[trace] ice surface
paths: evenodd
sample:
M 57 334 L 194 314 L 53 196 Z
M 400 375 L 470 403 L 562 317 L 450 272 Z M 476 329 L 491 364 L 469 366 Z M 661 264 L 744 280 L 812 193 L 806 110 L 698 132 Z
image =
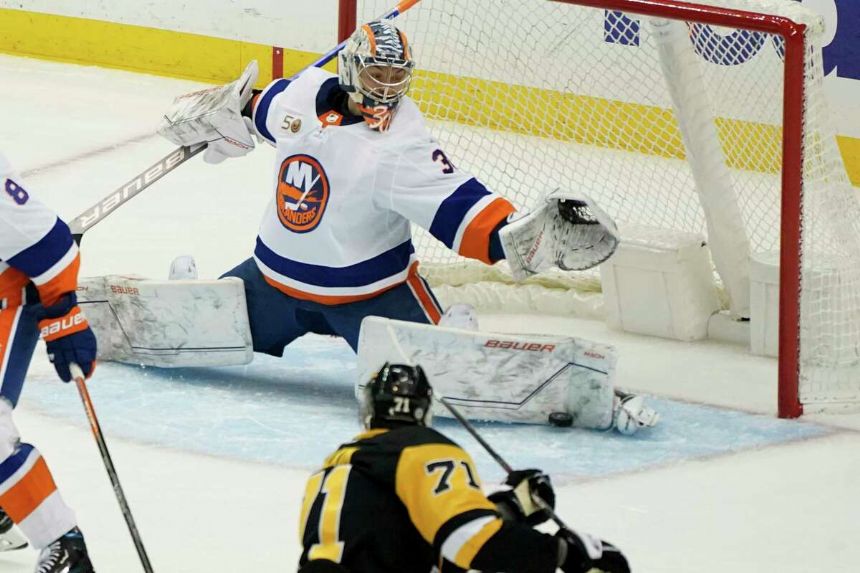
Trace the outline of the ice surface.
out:
M 161 369 L 112 364 L 100 364 L 98 377 L 91 382 L 90 391 L 98 406 L 106 431 L 122 437 L 210 455 L 312 470 L 321 463 L 321 452 L 329 451 L 359 431 L 356 400 L 354 396 L 355 358 L 348 346 L 339 339 L 310 335 L 291 344 L 282 359 L 259 355 L 252 364 L 242 367 Z M 774 417 L 651 397 L 650 402 L 664 420 L 655 428 L 628 438 L 616 433 L 497 423 L 475 423 L 477 430 L 514 467 L 539 467 L 555 476 L 557 481 L 635 471 L 689 459 L 713 456 L 789 441 L 826 435 L 833 431 L 823 426 L 779 420 Z M 80 419 L 75 392 L 57 392 L 53 371 L 31 377 L 27 397 L 36 408 L 56 418 Z M 435 426 L 475 453 L 480 475 L 497 480 L 504 477 L 500 469 L 456 421 L 437 416 Z

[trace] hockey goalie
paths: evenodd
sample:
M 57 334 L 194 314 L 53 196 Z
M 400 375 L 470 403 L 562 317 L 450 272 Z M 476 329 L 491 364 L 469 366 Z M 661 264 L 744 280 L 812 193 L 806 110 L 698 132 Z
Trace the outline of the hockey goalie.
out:
M 232 310 L 233 339 L 201 343 L 172 339 L 168 345 L 207 350 L 194 356 L 199 365 L 223 355 L 217 348 L 235 349 L 234 359 L 242 355 L 242 340 L 249 340 L 253 351 L 279 356 L 292 341 L 308 332 L 339 336 L 358 352 L 362 320 L 369 315 L 428 327 L 427 336 L 446 335 L 436 327 L 444 313 L 418 268 L 418 260 L 412 244 L 412 225 L 419 225 L 458 254 L 490 264 L 506 260 L 517 280 L 553 267 L 574 271 L 591 268 L 610 257 L 618 244 L 617 228 L 610 217 L 585 195 L 558 189 L 546 191 L 545 198 L 526 212 L 517 211 L 508 200 L 456 165 L 430 133 L 416 104 L 407 95 L 415 65 L 406 36 L 388 20 L 360 25 L 339 55 L 337 75 L 313 67 L 290 79 L 278 79 L 257 92 L 257 64 L 252 61 L 240 78 L 228 85 L 180 96 L 165 115 L 160 133 L 178 146 L 208 145 L 203 159 L 212 164 L 251 153 L 259 139 L 276 147 L 276 157 L 271 184 L 272 195 L 261 222 L 253 255 L 222 275 L 219 288 L 241 288 L 241 305 L 211 305 Z M 149 332 L 212 334 L 212 326 L 202 330 L 181 325 Z M 150 365 L 166 360 L 178 366 L 183 361 L 165 351 L 152 358 L 153 345 L 148 346 Z M 200 300 L 219 300 L 225 293 L 193 298 L 198 306 L 190 318 L 204 314 Z M 391 342 L 363 333 L 364 346 Z M 127 304 L 140 315 L 145 305 Z M 612 415 L 611 400 L 607 400 L 606 417 Z M 247 330 L 242 329 L 243 312 L 247 313 Z M 141 295 L 124 295 L 139 301 Z

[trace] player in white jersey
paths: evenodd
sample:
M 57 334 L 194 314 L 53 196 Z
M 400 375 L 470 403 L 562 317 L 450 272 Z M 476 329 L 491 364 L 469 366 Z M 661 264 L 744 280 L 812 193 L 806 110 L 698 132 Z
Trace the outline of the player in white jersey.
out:
M 388 21 L 376 21 L 359 27 L 340 54 L 338 75 L 312 67 L 294 79 L 277 79 L 251 98 L 257 68 L 252 64 L 239 80 L 227 86 L 183 96 L 167 115 L 161 133 L 179 145 L 208 142 L 205 160 L 212 162 L 243 155 L 255 147 L 252 132 L 276 147 L 277 157 L 273 173 L 273 196 L 261 223 L 253 257 L 226 273 L 244 280 L 254 350 L 280 356 L 288 343 L 307 332 L 341 335 L 355 350 L 362 318 L 371 315 L 422 323 L 438 323 L 443 311 L 419 272 L 409 225 L 416 223 L 458 254 L 490 264 L 506 258 L 519 278 L 555 264 L 572 270 L 594 266 L 611 255 L 618 241 L 613 222 L 590 201 L 556 196 L 530 214 L 517 214 L 511 203 L 456 166 L 429 132 L 415 103 L 406 96 L 414 66 L 406 36 Z
M 40 550 L 36 573 L 85 573 L 93 571 L 84 541 L 73 512 L 62 499 L 44 459 L 33 445 L 21 441 L 12 417 L 39 335 L 45 340 L 49 356 L 62 380 L 71 381 L 69 365 L 76 362 L 88 377 L 95 367 L 96 339 L 77 304 L 76 291 L 80 256 L 68 227 L 56 214 L 36 199 L 0 152 L 0 310 L 0 550 L 17 548 L 27 545 L 11 524 L 16 524 L 34 547 Z

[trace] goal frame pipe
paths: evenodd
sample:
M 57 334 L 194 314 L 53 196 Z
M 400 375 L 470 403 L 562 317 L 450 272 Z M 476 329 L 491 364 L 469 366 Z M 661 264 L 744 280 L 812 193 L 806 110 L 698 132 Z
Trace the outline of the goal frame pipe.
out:
M 558 3 L 631 13 L 642 16 L 691 21 L 710 25 L 723 26 L 781 36 L 784 41 L 784 80 L 781 194 L 778 383 L 778 415 L 782 418 L 794 418 L 803 414 L 799 393 L 800 369 L 800 312 L 803 173 L 803 138 L 806 25 L 785 17 L 729 8 L 710 6 L 675 0 L 548 0 Z M 343 34 L 345 28 L 354 29 L 357 18 L 357 0 L 339 0 L 339 34 Z
M 778 381 L 777 411 L 780 418 L 796 418 L 803 414 L 803 408 L 799 394 L 800 372 L 800 318 L 803 170 L 803 136 L 805 56 L 805 25 L 780 16 L 671 0 L 557 0 L 550 0 L 559 3 L 627 12 L 645 16 L 689 21 L 771 34 L 781 36 L 784 41 L 783 129 L 782 150 L 780 247 L 779 332 Z
M 357 0 L 339 0 L 338 15 L 338 42 L 344 42 L 357 27 Z

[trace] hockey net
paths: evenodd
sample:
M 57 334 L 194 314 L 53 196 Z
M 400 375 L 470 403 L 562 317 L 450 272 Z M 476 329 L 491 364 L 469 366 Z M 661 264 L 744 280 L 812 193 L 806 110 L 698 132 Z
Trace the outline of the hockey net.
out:
M 797 416 L 807 404 L 860 404 L 860 209 L 857 192 L 848 181 L 823 93 L 822 19 L 792 0 L 700 0 L 695 4 L 664 0 L 423 0 L 396 20 L 409 37 L 419 70 L 411 91 L 451 160 L 521 207 L 530 208 L 550 189 L 583 190 L 616 219 L 622 232 L 634 226 L 692 232 L 707 236 L 726 309 L 735 317 L 748 316 L 750 257 L 770 256 L 780 260 L 780 415 Z M 491 268 L 461 258 L 418 229 L 416 243 L 424 274 L 443 298 L 507 310 L 520 306 L 552 312 L 589 312 L 582 302 L 600 290 L 599 273 L 547 273 L 515 286 L 502 263 Z M 367 21 L 389 9 L 390 0 L 358 0 L 357 21 Z

